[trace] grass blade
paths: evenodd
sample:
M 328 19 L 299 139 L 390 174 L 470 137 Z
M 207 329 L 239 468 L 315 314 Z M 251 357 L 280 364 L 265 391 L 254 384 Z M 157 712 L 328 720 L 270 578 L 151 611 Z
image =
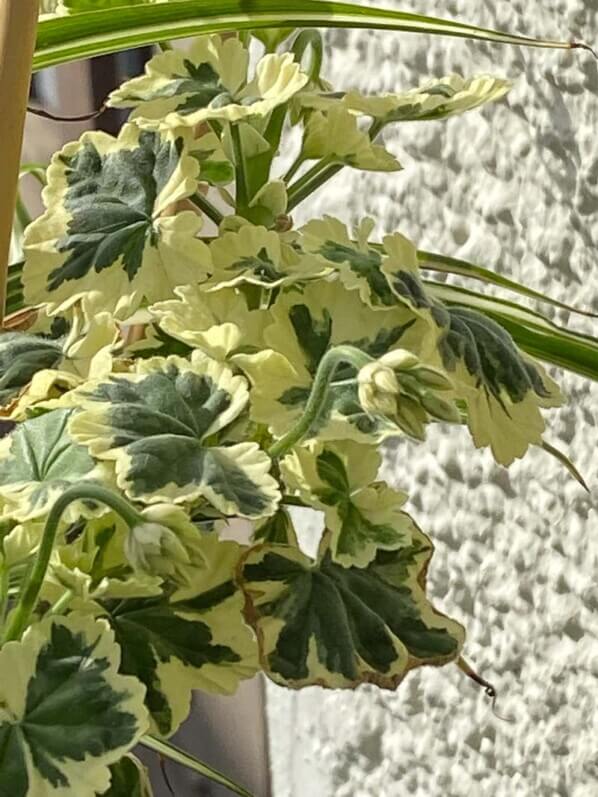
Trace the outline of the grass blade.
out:
M 42 19 L 39 24 L 34 70 L 162 41 L 221 31 L 279 27 L 336 27 L 376 29 L 450 36 L 507 44 L 561 49 L 590 48 L 584 44 L 536 38 L 492 30 L 454 21 L 416 14 L 324 0 L 261 0 L 176 0 L 167 3 L 118 7 L 107 11 L 86 11 L 71 16 Z
M 598 314 L 569 305 L 507 278 L 481 266 L 462 260 L 426 251 L 418 251 L 419 264 L 422 269 L 458 275 L 470 278 L 514 292 L 543 303 L 578 314 L 598 319 Z
M 140 742 L 143 746 L 156 752 L 160 755 L 201 775 L 213 782 L 217 783 L 226 787 L 234 794 L 240 795 L 240 797 L 254 797 L 250 792 L 213 768 L 195 758 L 169 742 L 150 735 L 145 735 Z

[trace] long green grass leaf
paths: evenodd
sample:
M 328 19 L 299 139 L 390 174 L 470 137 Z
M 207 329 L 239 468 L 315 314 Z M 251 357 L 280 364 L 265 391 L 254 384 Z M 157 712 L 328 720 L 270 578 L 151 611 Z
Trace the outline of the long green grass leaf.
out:
M 154 43 L 160 41 L 228 30 L 241 30 L 278 27 L 335 27 L 379 29 L 467 38 L 506 44 L 565 49 L 588 46 L 583 44 L 542 39 L 496 31 L 454 21 L 410 13 L 323 0 L 199 0 L 175 0 L 162 4 L 125 6 L 103 11 L 87 11 L 72 16 L 43 19 L 39 25 L 34 71 L 67 62 Z
M 521 349 L 541 360 L 589 378 L 598 382 L 598 339 L 591 336 L 573 332 L 558 326 L 541 314 L 506 300 L 485 296 L 463 288 L 431 282 L 426 283 L 431 294 L 447 304 L 461 306 L 476 310 L 493 319 L 508 331 Z
M 169 742 L 150 735 L 145 735 L 140 742 L 143 746 L 156 752 L 162 756 L 195 772 L 214 782 L 224 786 L 229 789 L 232 793 L 245 797 L 253 797 L 250 792 L 213 768 L 195 758 Z
M 420 250 L 418 254 L 419 264 L 422 269 L 463 276 L 496 286 L 503 289 L 523 295 L 536 301 L 575 313 L 598 319 L 598 314 L 569 305 L 478 265 L 459 259 L 448 257 L 444 255 Z

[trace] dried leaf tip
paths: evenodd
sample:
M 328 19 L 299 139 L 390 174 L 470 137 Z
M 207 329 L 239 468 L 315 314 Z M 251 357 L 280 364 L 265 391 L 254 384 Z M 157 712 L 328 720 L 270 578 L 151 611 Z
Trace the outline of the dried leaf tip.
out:
M 570 49 L 582 49 L 588 51 L 593 55 L 596 60 L 598 60 L 598 53 L 595 49 L 585 42 L 580 42 L 574 41 L 570 43 Z

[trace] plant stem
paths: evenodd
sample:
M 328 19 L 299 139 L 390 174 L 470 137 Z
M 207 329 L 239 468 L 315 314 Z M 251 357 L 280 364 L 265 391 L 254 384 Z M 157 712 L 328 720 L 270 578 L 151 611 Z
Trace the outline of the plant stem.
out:
M 46 615 L 59 615 L 63 613 L 75 596 L 75 594 L 72 589 L 67 589 L 61 596 L 52 606 Z
M 330 166 L 331 162 L 330 157 L 325 157 L 318 161 L 311 167 L 297 180 L 288 188 L 289 200 L 297 193 L 301 192 L 303 188 Z M 297 157 L 301 158 L 301 154 Z
M 233 146 L 236 178 L 236 201 L 237 205 L 236 210 L 239 215 L 245 215 L 249 204 L 248 187 L 248 183 L 246 171 L 246 166 L 244 157 L 239 125 L 231 122 L 231 138 Z
M 28 227 L 32 220 L 31 216 L 24 203 L 19 192 L 17 192 L 16 203 L 16 218 L 23 232 Z
M 218 226 L 220 225 L 224 218 L 223 214 L 215 207 L 209 199 L 199 192 L 196 193 L 196 194 L 190 197 L 190 201 L 195 205 Z
M 57 499 L 47 517 L 41 543 L 36 560 L 3 637 L 3 642 L 18 640 L 27 626 L 28 622 L 37 602 L 51 557 L 61 517 L 70 504 L 78 500 L 89 500 L 103 503 L 119 514 L 131 528 L 144 519 L 124 498 L 101 486 L 89 483 L 83 483 L 69 488 Z
M 326 352 L 319 364 L 310 395 L 303 414 L 295 426 L 269 449 L 268 454 L 273 459 L 279 458 L 287 453 L 292 447 L 306 436 L 323 411 L 328 397 L 331 383 L 338 368 L 342 364 L 350 364 L 359 369 L 372 361 L 371 357 L 355 347 L 344 345 L 333 348 Z
M 285 174 L 282 179 L 288 184 L 305 161 L 303 154 L 300 152 L 297 157 L 294 161 L 291 166 Z
M 344 168 L 346 164 L 332 164 L 320 172 L 313 175 L 311 180 L 301 185 L 299 181 L 294 185 L 289 193 L 288 207 L 287 212 L 291 212 L 294 208 L 302 202 Z
M 9 575 L 9 568 L 4 560 L 0 566 L 0 628 L 3 628 L 6 616 L 8 605 L 8 597 L 10 582 Z
M 141 744 L 145 747 L 174 762 L 200 774 L 206 778 L 227 788 L 232 792 L 243 797 L 253 797 L 250 792 L 213 768 L 170 743 L 165 740 L 159 739 L 151 735 L 144 735 L 141 740 Z

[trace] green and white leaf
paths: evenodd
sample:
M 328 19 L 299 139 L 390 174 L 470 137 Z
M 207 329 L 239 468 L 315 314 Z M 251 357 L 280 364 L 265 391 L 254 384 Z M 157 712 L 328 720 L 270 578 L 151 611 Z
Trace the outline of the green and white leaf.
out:
M 61 363 L 63 356 L 61 341 L 22 332 L 5 332 L 0 337 L 0 405 L 5 408 L 27 388 L 35 374 L 42 370 L 55 368 Z
M 49 412 L 18 424 L 11 434 L 0 441 L 0 496 L 5 503 L 5 513 L 19 522 L 23 522 L 43 517 L 62 493 L 71 486 L 82 481 L 100 481 L 108 478 L 103 467 L 97 465 L 85 448 L 77 443 L 68 433 L 68 423 L 73 410 L 63 409 Z M 76 502 L 65 511 L 64 520 L 73 522 L 81 515 L 88 516 L 102 512 L 103 508 Z
M 258 310 L 250 310 L 243 294 L 232 289 L 208 293 L 199 286 L 185 286 L 174 289 L 178 298 L 155 304 L 149 309 L 163 331 L 169 335 L 193 348 L 199 349 L 209 356 L 219 361 L 224 361 L 240 349 L 263 349 L 263 335 L 265 326 L 272 321 L 268 311 Z
M 303 145 L 303 154 L 306 159 L 328 158 L 332 163 L 339 163 L 363 170 L 388 172 L 401 170 L 401 166 L 397 159 L 381 145 L 373 143 L 368 134 L 360 129 L 357 118 L 340 104 L 335 104 L 326 112 L 317 111 L 311 114 L 306 124 Z
M 153 797 L 153 792 L 147 769 L 135 756 L 129 755 L 123 758 L 117 763 L 110 768 L 111 778 L 111 783 L 109 789 L 103 793 L 102 797 Z
M 226 232 L 214 240 L 210 247 L 214 270 L 213 274 L 202 289 L 211 290 L 237 286 L 243 284 L 256 285 L 263 288 L 272 289 L 300 281 L 305 281 L 325 275 L 329 270 L 314 257 L 300 254 L 277 233 L 260 226 L 245 224 L 236 232 Z
M 479 447 L 490 446 L 497 462 L 506 466 L 524 455 L 531 444 L 541 445 L 545 424 L 540 409 L 560 406 L 564 402 L 559 387 L 533 359 L 520 351 L 507 331 L 490 319 L 471 309 L 454 306 L 449 308 L 450 326 L 440 342 L 439 352 L 443 365 L 456 385 L 456 395 L 467 402 L 467 419 L 475 444 Z
M 344 96 L 343 103 L 350 111 L 373 117 L 386 124 L 396 122 L 437 120 L 465 112 L 479 107 L 487 103 L 496 101 L 504 97 L 512 87 L 512 81 L 487 75 L 481 75 L 467 79 L 453 73 L 440 79 L 432 79 L 416 89 L 404 93 L 369 96 L 351 91 Z
M 308 283 L 301 292 L 291 290 L 279 297 L 271 312 L 274 320 L 266 329 L 264 335 L 266 349 L 255 354 L 238 354 L 233 361 L 245 371 L 252 383 L 251 412 L 253 420 L 267 426 L 275 436 L 282 436 L 303 412 L 320 360 L 330 347 L 342 344 L 354 346 L 375 358 L 397 348 L 409 349 L 420 356 L 436 350 L 437 330 L 424 319 L 416 315 L 405 306 L 398 304 L 382 312 L 365 305 L 356 291 L 347 291 L 340 281 L 318 280 Z M 359 402 L 355 368 L 348 366 L 339 369 L 329 394 L 329 405 L 312 433 L 322 439 L 349 439 L 370 443 L 401 433 L 395 423 L 387 417 L 366 412 Z
M 17 797 L 93 797 L 110 786 L 110 767 L 137 744 L 147 728 L 148 720 L 144 702 L 145 690 L 139 680 L 119 674 L 120 651 L 106 621 L 71 614 L 68 618 L 51 618 L 31 627 L 21 641 L 6 643 L 0 653 L 0 793 Z
M 139 678 L 147 688 L 146 703 L 151 715 L 153 729 L 164 737 L 169 737 L 189 714 L 191 690 L 196 689 L 221 694 L 233 694 L 241 680 L 252 677 L 258 669 L 257 650 L 254 635 L 244 622 L 242 613 L 244 598 L 233 582 L 233 574 L 240 557 L 240 548 L 236 543 L 220 541 L 216 535 L 206 535 L 203 548 L 208 563 L 201 574 L 197 574 L 193 587 L 180 590 L 170 597 L 164 596 L 144 600 L 108 601 L 103 604 L 104 610 L 115 631 L 123 656 L 121 671 Z
M 285 507 L 281 507 L 276 514 L 271 517 L 256 523 L 252 539 L 256 542 L 298 546 L 298 542 L 297 537 L 292 519 L 288 511 Z
M 43 194 L 47 212 L 28 227 L 25 240 L 26 263 L 23 276 L 26 300 L 31 304 L 46 303 L 54 312 L 65 308 L 85 294 L 90 316 L 95 310 L 112 311 L 120 318 L 126 318 L 145 301 L 150 302 L 170 296 L 175 286 L 200 281 L 210 267 L 208 247 L 196 238 L 201 226 L 201 219 L 192 210 L 169 216 L 176 203 L 196 192 L 200 164 L 187 153 L 184 131 L 162 134 L 142 131 L 134 125 L 126 125 L 117 139 L 100 132 L 85 133 L 80 141 L 69 144 L 53 158 L 48 174 L 48 185 Z
M 256 117 L 266 117 L 277 107 L 286 103 L 306 85 L 308 79 L 289 53 L 281 55 L 267 54 L 257 65 L 254 79 L 248 80 L 249 53 L 237 37 L 224 40 L 218 36 L 198 38 L 187 53 L 176 49 L 156 56 L 147 64 L 145 75 L 128 82 L 111 94 L 109 102 L 113 107 L 134 109 L 132 116 L 140 125 L 154 129 L 193 127 L 207 121 L 238 122 Z
M 305 250 L 322 258 L 336 270 L 343 285 L 350 291 L 357 291 L 362 301 L 374 309 L 387 309 L 402 305 L 429 323 L 433 327 L 448 324 L 448 318 L 440 302 L 432 300 L 427 294 L 421 278 L 416 247 L 405 237 L 398 233 L 384 237 L 384 245 L 372 244 L 369 239 L 376 223 L 370 218 L 363 219 L 351 234 L 345 224 L 333 217 L 325 215 L 322 219 L 311 220 L 301 230 L 300 244 Z
M 230 369 L 196 350 L 190 361 L 174 356 L 137 362 L 135 373 L 119 376 L 82 388 L 78 395 L 85 409 L 74 417 L 70 428 L 74 439 L 86 446 L 94 457 L 114 462 L 118 484 L 131 499 L 152 503 L 190 502 L 204 498 L 224 514 L 258 518 L 273 514 L 280 497 L 276 482 L 270 474 L 271 460 L 257 445 L 249 442 L 226 446 L 210 444 L 205 440 L 227 428 L 244 410 L 248 401 L 248 386 L 243 376 L 234 376 Z
M 239 572 L 241 585 L 247 597 L 246 616 L 258 635 L 262 668 L 277 683 L 294 688 L 316 685 L 332 688 L 353 688 L 362 683 L 373 683 L 382 688 L 395 689 L 411 669 L 424 665 L 441 665 L 458 659 L 464 640 L 464 630 L 459 624 L 436 611 L 425 595 L 425 575 L 433 550 L 430 541 L 413 525 L 409 543 L 396 551 L 380 551 L 367 568 L 343 567 L 333 561 L 328 545 L 328 534 L 323 541 L 316 562 L 293 546 L 259 545 L 247 552 Z
M 281 462 L 281 471 L 288 488 L 309 504 L 324 511 L 326 526 L 330 533 L 330 550 L 334 561 L 345 567 L 366 567 L 375 557 L 378 549 L 393 550 L 403 546 L 409 541 L 412 520 L 401 510 L 408 497 L 382 483 L 374 483 L 381 463 L 380 457 L 375 448 L 348 441 L 334 443 L 316 442 L 297 448 Z

